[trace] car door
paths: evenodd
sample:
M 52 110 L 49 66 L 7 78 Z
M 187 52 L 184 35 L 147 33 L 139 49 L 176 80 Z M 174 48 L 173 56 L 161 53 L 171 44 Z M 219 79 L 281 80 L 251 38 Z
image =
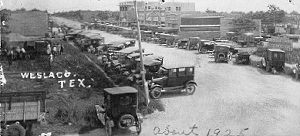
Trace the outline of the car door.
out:
M 173 87 L 178 86 L 178 82 L 177 84 L 178 80 L 177 72 L 178 68 L 172 68 L 174 69 L 169 69 L 168 78 L 167 82 L 165 87 Z

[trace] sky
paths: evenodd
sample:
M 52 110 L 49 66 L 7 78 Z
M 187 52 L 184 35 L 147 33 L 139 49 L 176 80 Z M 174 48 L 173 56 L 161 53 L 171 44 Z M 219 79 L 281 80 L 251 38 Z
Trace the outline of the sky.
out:
M 117 11 L 119 10 L 118 5 L 121 2 L 123 2 L 127 0 L 1 0 L 3 3 L 2 9 L 5 8 L 14 10 L 15 9 L 19 9 L 23 7 L 26 9 L 31 9 L 35 8 L 48 11 L 52 13 L 60 11 L 81 10 L 108 10 Z M 194 2 L 196 7 L 196 11 L 205 11 L 206 9 L 215 10 L 219 12 L 222 11 L 226 12 L 237 11 L 245 11 L 243 12 L 267 10 L 267 5 L 274 4 L 284 10 L 290 12 L 294 10 L 300 13 L 300 0 L 293 0 L 290 3 L 289 0 L 166 0 L 164 1 L 177 2 Z M 145 1 L 159 1 L 157 0 L 142 0 Z M 143 1 L 139 0 L 137 1 Z

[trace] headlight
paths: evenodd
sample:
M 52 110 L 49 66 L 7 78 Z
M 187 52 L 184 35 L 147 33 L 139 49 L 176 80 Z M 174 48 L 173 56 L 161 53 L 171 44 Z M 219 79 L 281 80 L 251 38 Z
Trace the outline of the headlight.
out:
M 295 74 L 296 73 L 296 69 L 293 69 L 293 73 Z
M 137 117 L 140 123 L 144 122 L 143 121 L 143 118 L 142 114 L 138 113 L 137 112 Z

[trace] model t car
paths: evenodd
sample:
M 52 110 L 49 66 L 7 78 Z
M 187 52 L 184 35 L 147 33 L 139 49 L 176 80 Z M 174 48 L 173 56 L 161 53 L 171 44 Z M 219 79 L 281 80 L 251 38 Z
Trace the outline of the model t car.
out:
M 265 50 L 263 54 L 262 65 L 266 70 L 268 72 L 273 71 L 271 72 L 276 73 L 278 71 L 282 71 L 284 70 L 285 62 L 285 52 L 283 50 L 279 49 L 269 49 Z
M 250 64 L 250 54 L 247 52 L 239 52 L 241 53 L 237 53 L 236 62 L 238 64 Z
M 215 62 L 228 62 L 230 59 L 230 50 L 229 52 L 230 46 L 226 45 L 219 44 L 221 45 L 215 45 L 214 48 L 214 54 Z
M 195 92 L 197 84 L 194 80 L 194 67 L 192 66 L 190 67 L 174 67 L 176 68 L 170 67 L 161 67 L 160 71 L 158 71 L 158 78 L 155 78 L 149 81 L 149 85 L 150 95 L 153 99 L 157 99 L 161 96 L 162 92 L 169 92 L 180 91 L 184 90 L 186 94 L 191 95 Z
M 212 52 L 214 49 L 215 42 L 214 41 L 204 40 L 200 40 L 198 48 L 198 52 L 201 53 L 205 54 L 204 53 Z
M 136 127 L 136 133 L 139 135 L 141 131 L 142 116 L 141 114 L 137 112 L 138 108 L 138 92 L 135 88 L 127 86 L 123 86 L 125 87 L 118 87 L 108 88 L 104 89 L 104 105 L 100 106 L 101 105 L 95 105 L 96 110 L 98 119 L 102 122 L 101 123 L 105 125 L 105 129 L 106 133 L 107 136 L 111 136 L 113 135 L 112 130 L 112 128 L 124 129 L 128 129 L 132 127 Z
M 188 46 L 189 40 L 186 38 L 182 39 L 180 39 L 176 42 L 178 42 L 177 47 L 180 48 L 184 48 L 184 49 L 188 48 Z
M 199 37 L 190 37 L 189 40 L 188 48 L 186 49 L 191 50 L 197 49 L 199 45 L 200 39 Z

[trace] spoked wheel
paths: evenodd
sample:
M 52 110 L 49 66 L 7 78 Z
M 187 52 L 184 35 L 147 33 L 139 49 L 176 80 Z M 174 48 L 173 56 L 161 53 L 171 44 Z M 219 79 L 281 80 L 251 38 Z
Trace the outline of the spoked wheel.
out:
M 162 88 L 158 87 L 153 88 L 150 92 L 150 94 L 153 99 L 157 99 L 161 97 L 162 91 L 161 93 Z
M 109 120 L 105 122 L 105 128 L 106 136 L 112 136 L 112 127 L 110 125 Z
M 194 94 L 194 93 L 196 89 L 196 85 L 193 83 L 189 83 L 188 85 L 187 83 L 186 90 L 187 95 L 191 95 Z
M 138 134 L 139 136 L 142 130 L 141 123 L 139 121 L 136 125 L 137 136 Z

